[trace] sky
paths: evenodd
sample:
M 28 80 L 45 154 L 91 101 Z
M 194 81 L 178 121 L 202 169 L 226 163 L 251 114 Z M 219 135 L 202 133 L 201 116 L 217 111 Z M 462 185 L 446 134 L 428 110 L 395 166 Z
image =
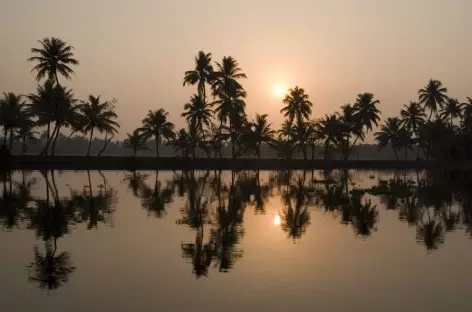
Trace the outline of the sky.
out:
M 31 56 L 30 49 L 38 46 L 37 41 L 45 37 L 60 37 L 75 48 L 75 56 L 80 62 L 71 81 L 62 82 L 72 88 L 79 99 L 86 99 L 89 94 L 101 95 L 102 99 L 118 99 L 117 111 L 121 128 L 117 138 L 123 138 L 137 126 L 149 110 L 163 108 L 170 113 L 170 119 L 178 129 L 186 125 L 180 114 L 197 87 L 182 87 L 184 71 L 194 69 L 194 58 L 199 50 L 211 52 L 215 61 L 232 55 L 249 78 L 242 82 L 248 94 L 247 113 L 251 119 L 256 113 L 267 113 L 276 128 L 284 120 L 279 112 L 284 103 L 272 92 L 275 86 L 290 88 L 297 86 L 304 88 L 313 103 L 313 119 L 337 111 L 341 105 L 354 102 L 358 93 L 372 92 L 379 101 L 383 119 L 397 115 L 403 105 L 417 99 L 417 91 L 432 78 L 441 80 L 448 89 L 451 96 L 464 100 L 466 96 L 472 96 L 472 34 L 470 30 L 472 18 L 472 0 L 250 0 L 229 1 L 215 0 L 176 0 L 170 1 L 142 0 L 1 0 L 0 17 L 0 37 L 2 41 L 0 63 L 0 92 L 30 93 L 36 89 L 35 73 L 31 73 L 32 64 L 25 60 Z

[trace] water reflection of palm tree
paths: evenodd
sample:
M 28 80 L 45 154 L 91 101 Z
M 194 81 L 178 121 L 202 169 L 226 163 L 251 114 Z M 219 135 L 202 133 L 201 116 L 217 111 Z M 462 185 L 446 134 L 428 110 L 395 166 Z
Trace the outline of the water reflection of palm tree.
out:
M 281 194 L 284 207 L 281 214 L 281 227 L 283 231 L 287 233 L 288 237 L 294 240 L 301 238 L 310 224 L 310 215 L 307 207 L 310 195 L 310 191 L 305 184 L 305 172 L 302 177 L 298 177 L 297 181 L 291 185 L 287 185 L 286 189 Z M 294 200 L 294 206 L 292 203 Z
M 421 217 L 421 206 L 417 196 L 408 196 L 410 197 L 405 197 L 401 199 L 400 203 L 399 214 L 399 219 L 407 222 L 411 226 L 416 226 L 419 221 Z
M 244 202 L 255 206 L 256 213 L 265 214 L 265 203 L 267 202 L 270 192 L 269 185 L 265 184 L 261 185 L 260 176 L 259 170 L 254 172 L 250 171 L 244 171 L 238 174 L 238 182 L 243 200 Z
M 362 204 L 360 195 L 353 195 L 350 199 L 350 205 L 352 208 L 352 225 L 356 234 L 363 236 L 371 236 L 372 230 L 376 230 L 375 226 L 379 216 L 378 212 L 375 205 L 372 205 L 370 200 L 366 200 Z
M 166 204 L 171 203 L 173 198 L 173 189 L 172 185 L 168 183 L 166 187 L 162 188 L 162 185 L 158 177 L 160 172 L 156 171 L 154 185 L 153 189 L 149 187 L 143 182 L 141 193 L 141 203 L 142 207 L 148 211 L 148 214 L 152 214 L 159 218 L 165 217 L 166 212 Z
M 74 267 L 70 258 L 70 254 L 66 252 L 56 254 L 57 250 L 57 246 L 56 239 L 54 239 L 52 244 L 50 240 L 45 242 L 45 254 L 40 253 L 38 246 L 34 246 L 33 252 L 34 254 L 34 260 L 27 266 L 29 282 L 33 282 L 38 283 L 39 288 L 49 290 L 53 290 L 58 288 L 68 282 L 69 276 L 77 269 Z
M 132 171 L 132 172 L 125 175 L 124 180 L 124 181 L 128 183 L 128 187 L 132 192 L 134 196 L 139 197 L 139 193 L 143 186 L 144 182 L 148 176 L 146 174 L 142 174 L 135 171 Z
M 99 223 L 107 223 L 111 220 L 110 217 L 114 210 L 114 205 L 116 202 L 116 191 L 112 188 L 108 188 L 106 179 L 102 174 L 103 182 L 99 187 L 99 191 L 94 196 L 92 183 L 90 175 L 90 171 L 87 171 L 88 180 L 89 184 L 81 193 L 76 191 L 71 190 L 71 195 L 68 204 L 74 207 L 74 210 L 76 215 L 75 220 L 80 223 L 88 221 L 88 229 L 96 228 Z
M 416 237 L 417 241 L 425 246 L 428 251 L 434 250 L 438 248 L 444 241 L 444 227 L 437 213 L 431 216 L 429 209 L 425 208 L 423 212 L 423 215 L 419 223 L 418 222 Z M 428 216 L 425 219 L 425 213 Z
M 195 242 L 194 244 L 191 243 L 181 244 L 181 248 L 183 253 L 183 257 L 191 260 L 193 267 L 193 272 L 197 278 L 208 275 L 208 271 L 211 264 L 214 253 L 211 243 L 203 244 L 204 238 L 204 233 L 203 226 L 202 224 L 198 230 L 197 228 Z

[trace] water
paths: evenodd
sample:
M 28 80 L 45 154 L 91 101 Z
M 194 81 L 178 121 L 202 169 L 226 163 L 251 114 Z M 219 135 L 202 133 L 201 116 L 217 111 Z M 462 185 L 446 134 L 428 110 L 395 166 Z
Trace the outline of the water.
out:
M 368 171 L 300 172 L 159 172 L 157 177 L 155 172 L 16 172 L 0 184 L 3 193 L 0 211 L 0 244 L 2 251 L 0 258 L 0 305 L 3 311 L 238 311 L 348 311 L 472 311 L 470 290 L 472 254 L 472 201 L 461 185 L 442 184 L 430 173 L 401 173 Z

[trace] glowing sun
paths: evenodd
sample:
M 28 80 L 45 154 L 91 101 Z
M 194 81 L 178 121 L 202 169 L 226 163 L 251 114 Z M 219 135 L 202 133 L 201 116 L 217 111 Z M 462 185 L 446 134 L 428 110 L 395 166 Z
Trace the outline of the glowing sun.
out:
M 274 225 L 275 225 L 277 226 L 281 224 L 281 217 L 279 215 L 275 215 L 274 220 Z
M 277 84 L 272 87 L 272 89 L 273 95 L 278 98 L 282 98 L 286 93 L 287 90 L 286 89 L 282 84 Z

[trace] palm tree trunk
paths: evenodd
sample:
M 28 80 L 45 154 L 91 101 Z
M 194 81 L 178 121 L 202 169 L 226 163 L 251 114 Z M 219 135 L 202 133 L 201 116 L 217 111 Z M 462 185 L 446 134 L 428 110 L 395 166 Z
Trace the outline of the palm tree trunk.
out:
M 108 139 L 108 132 L 106 132 L 105 138 L 105 142 L 103 147 L 98 154 L 98 156 L 101 156 L 103 152 L 104 152 L 106 148 L 113 138 L 113 135 L 112 137 Z
M 59 123 L 57 126 L 56 134 L 53 137 L 53 139 L 51 151 L 51 155 L 54 156 L 55 152 L 56 143 L 58 138 L 59 133 L 60 133 L 61 124 Z
M 58 78 L 57 71 L 56 69 L 55 73 L 54 73 L 57 86 L 61 86 L 60 85 Z
M 256 152 L 257 154 L 258 159 L 260 159 L 260 143 L 258 143 Z
M 315 158 L 315 144 L 311 144 L 311 159 L 314 160 Z
M 50 136 L 50 122 L 48 122 L 47 125 L 47 131 L 46 144 L 42 151 L 41 151 L 39 155 L 43 155 L 48 152 L 47 151 L 49 146 Z
M 9 148 L 9 152 L 11 155 L 12 150 L 13 140 L 13 128 L 10 128 L 10 133 Z
M 90 154 L 91 145 L 93 136 L 94 128 L 93 126 L 90 133 L 89 143 L 86 156 L 89 156 Z
M 156 157 L 159 158 L 159 143 L 158 136 L 155 136 L 155 140 L 156 152 Z
M 304 142 L 302 145 L 302 150 L 304 158 L 304 160 L 307 160 L 307 154 L 306 145 Z
M 408 148 L 404 147 L 404 154 L 405 160 L 409 160 L 407 158 L 407 149 Z
M 7 140 L 7 129 L 8 128 L 4 127 L 4 133 L 3 144 L 6 148 Z
M 22 138 L 22 142 L 21 155 L 23 156 L 26 149 L 26 138 L 24 135 Z
M 396 160 L 400 160 L 399 159 L 396 148 L 393 148 L 394 153 Z
M 429 121 L 430 121 L 432 116 L 433 111 L 434 110 L 430 109 L 430 114 L 428 120 Z

